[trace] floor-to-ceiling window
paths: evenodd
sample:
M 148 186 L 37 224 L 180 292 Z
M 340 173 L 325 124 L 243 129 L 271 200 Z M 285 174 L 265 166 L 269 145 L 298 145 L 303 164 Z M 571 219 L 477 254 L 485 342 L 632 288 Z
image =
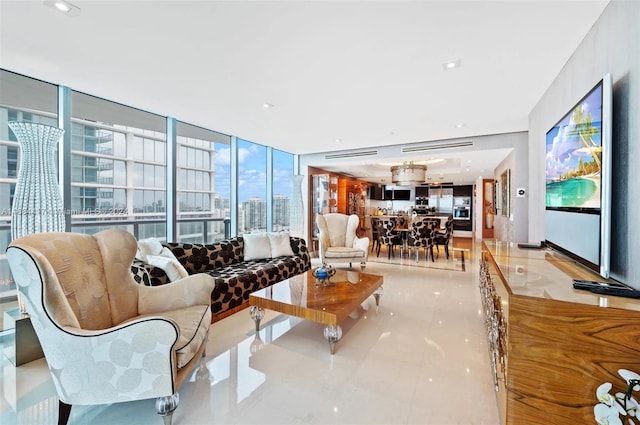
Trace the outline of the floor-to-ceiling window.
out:
M 267 230 L 267 147 L 238 138 L 238 234 L 242 234 Z
M 235 234 L 268 230 L 288 230 L 294 155 L 285 152 L 90 95 L 0 69 L 0 300 L 5 292 L 15 298 L 15 289 L 4 253 L 11 239 L 11 205 L 18 173 L 20 146 L 6 123 L 11 120 L 31 121 L 65 128 L 64 148 L 58 153 L 64 179 L 60 183 L 65 196 L 65 210 L 70 212 L 71 231 L 91 234 L 106 229 L 116 227 L 127 229 L 140 239 L 150 237 L 167 239 L 167 224 L 176 224 L 175 242 L 214 242 Z M 236 228 L 230 228 L 230 217 L 234 208 L 238 209 Z M 167 178 L 175 168 L 175 187 Z M 175 206 L 175 213 L 168 217 L 169 203 Z M 232 140 L 237 140 L 237 150 L 232 150 Z M 171 131 L 171 123 L 175 123 L 175 139 Z M 236 169 L 238 179 L 230 173 Z M 231 208 L 231 199 L 237 200 Z
M 184 123 L 177 122 L 177 170 L 176 177 L 178 229 L 177 239 L 181 242 L 198 243 L 212 243 L 226 238 L 225 219 L 230 215 L 230 175 L 229 162 L 230 136 Z
M 166 231 L 165 217 L 166 211 L 166 118 L 79 92 L 72 92 L 71 106 L 72 120 L 71 194 L 72 228 L 75 232 L 92 233 L 116 226 L 126 228 L 141 238 L 153 237 L 164 238 Z
M 294 158 L 292 154 L 279 150 L 273 149 L 272 162 L 273 160 L 272 177 L 273 196 L 272 199 L 272 231 L 288 231 L 290 228 L 290 213 L 293 188 L 291 178 L 294 173 Z

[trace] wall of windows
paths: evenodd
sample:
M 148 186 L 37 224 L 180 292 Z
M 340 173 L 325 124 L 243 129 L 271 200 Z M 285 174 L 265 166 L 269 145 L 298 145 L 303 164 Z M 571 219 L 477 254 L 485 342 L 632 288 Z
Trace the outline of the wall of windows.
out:
M 10 241 L 11 207 L 19 163 L 19 144 L 7 124 L 9 120 L 26 120 L 60 127 L 59 122 L 71 122 L 61 143 L 69 143 L 70 149 L 59 148 L 61 175 L 68 175 L 68 187 L 61 183 L 62 191 L 70 194 L 65 201 L 65 208 L 71 211 L 69 218 L 71 231 L 90 234 L 113 227 L 125 228 L 139 239 L 154 237 L 166 240 L 169 226 L 175 227 L 173 240 L 194 243 L 211 243 L 232 235 L 254 231 L 289 230 L 289 199 L 291 195 L 290 177 L 294 170 L 294 155 L 210 130 L 68 89 L 59 92 L 68 97 L 70 120 L 58 119 L 65 114 L 58 111 L 58 86 L 0 69 L 0 299 L 4 290 L 11 289 L 12 281 L 4 253 Z M 237 228 L 229 228 L 230 218 L 233 209 L 237 209 Z M 237 169 L 236 193 L 232 193 L 232 172 Z M 166 136 L 171 123 L 175 124 L 175 135 Z M 231 209 L 231 199 L 237 199 L 236 207 Z M 235 156 L 237 164 L 230 163 Z
M 178 225 L 178 237 L 181 242 L 201 243 L 224 239 L 225 235 L 225 223 L 221 221 L 203 221 L 202 218 L 224 218 L 230 216 L 230 183 L 229 152 L 231 140 L 230 136 L 177 121 L 176 184 Z
M 91 234 L 115 226 L 134 232 L 139 238 L 152 237 L 163 238 L 166 233 L 165 215 L 166 195 L 166 118 L 79 92 L 71 91 L 71 226 L 73 231 Z
M 238 234 L 267 231 L 267 152 L 266 147 L 261 145 L 244 140 L 238 138 Z
M 292 154 L 274 149 L 272 158 L 273 166 L 271 175 L 273 179 L 272 186 L 273 190 L 272 203 L 273 212 L 272 215 L 272 231 L 290 230 L 290 209 L 292 197 L 292 185 L 291 178 L 294 173 L 293 155 Z

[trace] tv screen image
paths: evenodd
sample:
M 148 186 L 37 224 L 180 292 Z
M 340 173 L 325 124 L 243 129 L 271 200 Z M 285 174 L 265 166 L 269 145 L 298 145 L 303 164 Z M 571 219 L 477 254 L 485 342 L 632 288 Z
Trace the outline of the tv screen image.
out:
M 546 135 L 546 207 L 569 208 L 581 208 L 600 209 L 601 203 L 602 145 L 602 85 L 599 84 L 553 127 Z
M 546 134 L 545 145 L 546 152 L 545 159 L 546 186 L 545 205 L 545 238 L 548 245 L 563 252 L 606 278 L 609 277 L 611 248 L 610 244 L 611 208 L 611 163 L 612 94 L 613 90 L 611 74 L 607 74 L 574 105 Z

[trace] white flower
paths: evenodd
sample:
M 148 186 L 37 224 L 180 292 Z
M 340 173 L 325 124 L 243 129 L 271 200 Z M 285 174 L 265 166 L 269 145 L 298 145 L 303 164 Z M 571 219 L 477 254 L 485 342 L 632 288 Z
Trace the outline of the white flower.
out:
M 594 414 L 597 424 L 602 425 L 624 425 L 620 419 L 618 411 L 616 408 L 603 403 L 599 403 L 594 406 Z
M 640 380 L 640 375 L 634 372 L 624 369 L 619 369 L 618 372 L 623 379 L 627 382 L 628 385 L 631 380 Z M 640 385 L 636 384 L 633 388 L 634 391 L 640 391 Z
M 597 398 L 599 402 L 606 404 L 608 406 L 612 406 L 616 399 L 608 393 L 612 389 L 612 384 L 609 382 L 605 382 L 598 387 L 596 391 Z
M 594 414 L 596 421 L 599 425 L 624 425 L 620 418 L 621 416 L 625 417 L 625 423 L 629 425 L 635 425 L 634 418 L 640 419 L 640 404 L 637 399 L 630 395 L 631 391 L 640 391 L 640 375 L 634 372 L 624 369 L 619 369 L 618 372 L 627 384 L 626 392 L 618 392 L 613 397 L 610 393 L 612 386 L 611 382 L 606 382 L 600 385 L 596 391 L 597 398 L 599 403 L 594 406 Z M 630 384 L 634 387 L 629 388 Z
M 621 404 L 619 400 L 624 399 L 624 394 L 618 393 L 615 397 L 608 393 L 612 389 L 612 384 L 608 382 L 605 382 L 598 387 L 596 391 L 597 396 L 598 400 L 601 404 L 605 405 L 615 412 L 619 414 L 626 415 L 627 413 Z

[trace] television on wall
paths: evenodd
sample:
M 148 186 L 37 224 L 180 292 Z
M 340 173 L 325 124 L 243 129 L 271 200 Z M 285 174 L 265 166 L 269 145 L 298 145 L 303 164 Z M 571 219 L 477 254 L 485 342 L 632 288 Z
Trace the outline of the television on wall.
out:
M 561 251 L 607 278 L 610 272 L 611 177 L 611 168 L 612 84 L 611 75 L 607 74 L 574 105 L 546 134 L 545 176 L 546 180 L 545 210 L 545 236 L 547 244 Z

